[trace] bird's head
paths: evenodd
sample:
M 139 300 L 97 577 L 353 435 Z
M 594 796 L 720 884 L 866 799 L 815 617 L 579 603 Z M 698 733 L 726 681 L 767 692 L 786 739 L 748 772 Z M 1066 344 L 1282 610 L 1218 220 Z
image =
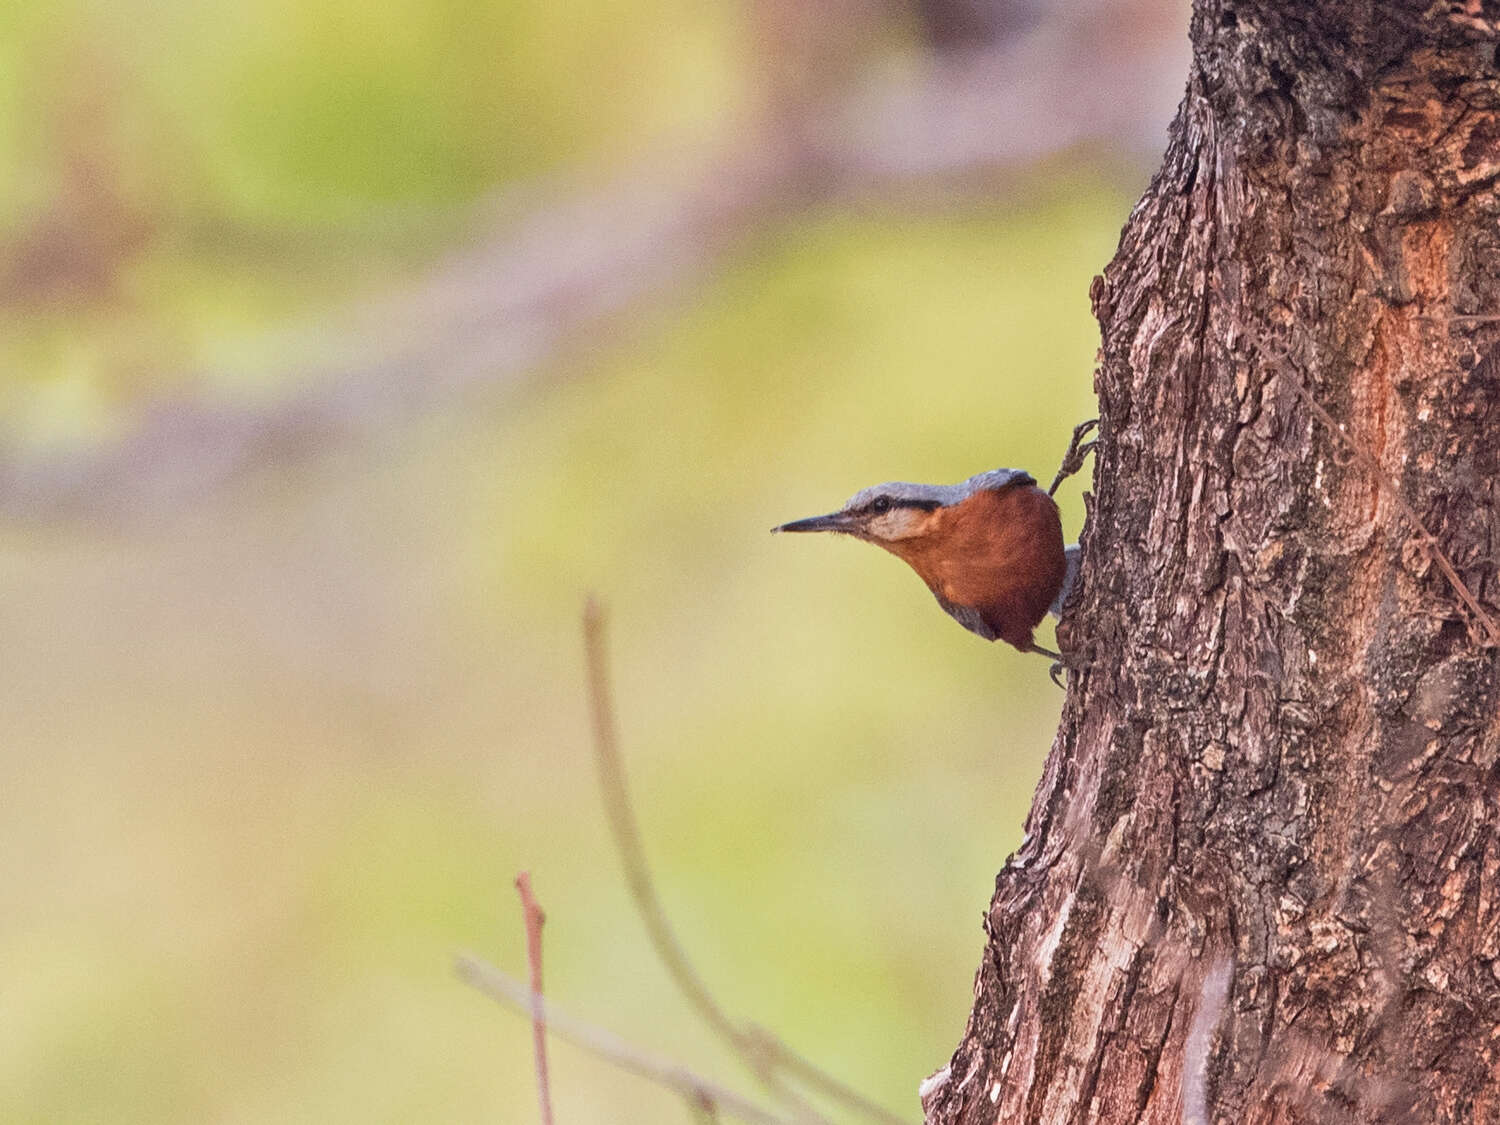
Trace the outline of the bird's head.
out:
M 851 498 L 842 508 L 829 514 L 798 520 L 773 528 L 773 532 L 834 532 L 847 534 L 881 545 L 888 545 L 929 535 L 940 523 L 934 516 L 939 510 L 957 505 L 977 492 L 997 490 L 1018 483 L 1034 483 L 1030 475 L 1018 470 L 1000 469 L 978 475 L 956 485 L 928 485 L 905 482 L 891 482 L 864 489 Z

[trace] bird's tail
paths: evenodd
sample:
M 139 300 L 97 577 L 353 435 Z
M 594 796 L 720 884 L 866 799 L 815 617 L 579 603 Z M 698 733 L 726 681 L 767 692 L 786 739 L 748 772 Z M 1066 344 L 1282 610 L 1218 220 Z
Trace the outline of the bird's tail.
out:
M 1060 617 L 1063 608 L 1074 586 L 1081 558 L 1081 545 L 1075 544 L 1065 548 L 1066 569 L 1063 582 L 1060 590 L 1050 606 L 1049 611 L 1054 617 Z

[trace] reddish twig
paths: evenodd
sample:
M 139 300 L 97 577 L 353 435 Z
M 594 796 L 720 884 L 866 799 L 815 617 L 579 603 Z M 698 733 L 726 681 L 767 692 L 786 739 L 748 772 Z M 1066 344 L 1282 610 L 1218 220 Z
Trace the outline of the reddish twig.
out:
M 541 933 L 546 916 L 533 895 L 529 872 L 523 871 L 516 876 L 515 884 L 521 899 L 525 924 L 528 961 L 530 972 L 530 1009 L 533 1032 L 535 1066 L 541 1121 L 542 1125 L 553 1125 L 546 1047 L 546 1014 L 543 999 Z
M 1500 646 L 1500 627 L 1484 608 L 1463 580 L 1439 542 L 1393 481 L 1369 451 L 1353 440 L 1345 430 L 1311 394 L 1288 362 L 1282 367 L 1294 389 L 1318 418 L 1344 445 L 1351 455 L 1365 467 L 1394 502 L 1412 527 L 1447 580 L 1488 636 L 1491 646 Z
M 707 1024 L 731 1046 L 766 1089 L 798 1113 L 800 1121 L 827 1122 L 784 1081 L 783 1075 L 793 1075 L 810 1089 L 886 1125 L 902 1125 L 903 1120 L 830 1075 L 763 1028 L 734 1020 L 717 1002 L 676 937 L 655 888 L 628 793 L 608 680 L 603 610 L 592 596 L 586 603 L 583 616 L 590 702 L 603 800 L 631 893 L 656 952 L 676 984 Z

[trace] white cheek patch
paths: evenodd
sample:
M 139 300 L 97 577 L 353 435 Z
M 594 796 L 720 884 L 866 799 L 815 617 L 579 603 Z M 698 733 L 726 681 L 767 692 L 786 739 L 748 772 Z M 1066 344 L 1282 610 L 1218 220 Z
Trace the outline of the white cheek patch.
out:
M 870 534 L 877 538 L 888 541 L 910 538 L 921 533 L 925 528 L 929 513 L 922 509 L 902 507 L 894 509 L 871 520 L 867 526 Z

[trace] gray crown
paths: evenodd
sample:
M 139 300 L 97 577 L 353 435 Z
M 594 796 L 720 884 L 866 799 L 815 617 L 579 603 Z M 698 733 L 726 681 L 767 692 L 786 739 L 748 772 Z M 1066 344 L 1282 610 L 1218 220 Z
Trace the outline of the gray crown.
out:
M 1034 479 L 1026 471 L 1001 468 L 976 475 L 962 482 L 951 485 L 930 485 L 906 482 L 890 482 L 863 489 L 849 500 L 843 511 L 859 510 L 881 496 L 887 497 L 898 503 L 907 502 L 938 505 L 944 507 L 959 503 L 979 491 L 998 490 L 1013 484 L 1024 483 L 1035 484 Z

